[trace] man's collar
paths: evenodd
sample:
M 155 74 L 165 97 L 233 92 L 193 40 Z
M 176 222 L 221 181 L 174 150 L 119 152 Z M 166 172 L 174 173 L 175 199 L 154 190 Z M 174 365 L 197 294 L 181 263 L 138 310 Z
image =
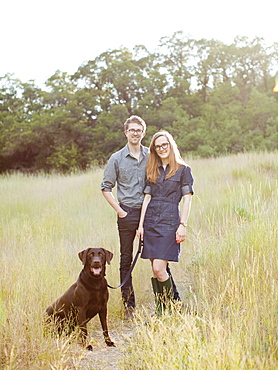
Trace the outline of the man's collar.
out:
M 128 146 L 128 142 L 124 148 L 124 154 L 126 158 L 129 155 L 134 156 L 130 151 Z M 144 156 L 147 154 L 143 149 L 144 147 L 141 143 L 140 145 L 140 150 L 142 155 Z
M 128 144 L 126 144 L 124 148 L 124 154 L 126 158 L 130 153 L 128 146 Z

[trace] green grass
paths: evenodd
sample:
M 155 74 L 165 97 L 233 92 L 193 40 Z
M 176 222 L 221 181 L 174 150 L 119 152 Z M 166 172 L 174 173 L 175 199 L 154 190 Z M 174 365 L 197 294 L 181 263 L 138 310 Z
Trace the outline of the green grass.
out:
M 168 315 L 157 321 L 150 316 L 154 307 L 150 281 L 151 271 L 148 261 L 139 260 L 133 275 L 137 299 L 138 313 L 134 326 L 135 334 L 128 344 L 121 365 L 125 369 L 276 369 L 278 365 L 278 301 L 277 216 L 278 153 L 249 153 L 215 159 L 189 160 L 196 183 L 186 240 L 183 244 L 180 262 L 170 264 L 184 303 L 190 308 L 192 313 Z M 77 253 L 90 246 L 101 246 L 113 252 L 115 257 L 107 268 L 107 279 L 111 285 L 119 285 L 119 246 L 115 213 L 105 201 L 98 188 L 104 172 L 100 169 L 81 174 L 43 176 L 29 176 L 18 174 L 0 176 L 0 369 L 58 369 L 77 368 L 83 351 L 74 340 L 70 345 L 67 338 L 55 339 L 44 335 L 43 316 L 45 308 L 75 281 L 82 267 Z M 109 326 L 116 328 L 122 320 L 120 291 L 110 290 L 109 309 Z

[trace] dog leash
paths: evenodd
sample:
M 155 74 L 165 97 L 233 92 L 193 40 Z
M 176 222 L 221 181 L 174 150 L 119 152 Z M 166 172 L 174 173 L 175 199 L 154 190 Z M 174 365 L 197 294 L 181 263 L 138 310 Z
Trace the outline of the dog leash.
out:
M 115 287 L 113 287 L 108 284 L 106 285 L 110 288 L 113 289 L 117 289 L 121 287 L 126 283 L 132 272 L 139 256 L 141 252 L 142 248 L 143 242 L 142 240 L 139 240 L 138 249 L 136 255 L 130 268 L 127 274 L 122 282 L 119 286 Z

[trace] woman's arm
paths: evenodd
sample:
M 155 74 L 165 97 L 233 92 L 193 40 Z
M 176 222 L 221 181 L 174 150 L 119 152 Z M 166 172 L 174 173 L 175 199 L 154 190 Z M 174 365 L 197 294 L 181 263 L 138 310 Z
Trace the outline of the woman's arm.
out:
M 183 197 L 183 205 L 182 209 L 181 216 L 180 224 L 176 232 L 176 242 L 179 243 L 185 240 L 186 233 L 186 229 L 188 218 L 190 213 L 191 205 L 192 195 L 190 192 L 189 194 L 185 194 Z
M 145 194 L 145 195 L 141 210 L 141 214 L 138 228 L 137 233 L 138 238 L 142 238 L 140 239 L 143 240 L 143 236 L 144 232 L 143 227 L 146 210 L 149 203 L 151 199 L 151 195 L 149 194 Z

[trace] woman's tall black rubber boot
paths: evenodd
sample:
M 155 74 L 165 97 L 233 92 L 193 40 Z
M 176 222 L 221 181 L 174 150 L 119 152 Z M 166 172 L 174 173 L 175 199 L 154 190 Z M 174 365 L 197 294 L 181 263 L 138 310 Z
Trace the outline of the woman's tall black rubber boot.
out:
M 153 290 L 155 297 L 156 310 L 155 313 L 157 317 L 160 317 L 162 314 L 163 310 L 162 295 L 160 289 L 159 283 L 157 279 L 152 277 L 151 279 Z
M 162 308 L 162 312 L 166 311 L 164 310 L 169 310 L 170 313 L 171 311 L 171 305 L 173 301 L 174 297 L 174 295 L 171 277 L 169 277 L 166 281 L 162 282 L 161 283 L 158 279 L 157 281 L 158 285 L 158 289 L 160 292 L 160 299 Z

